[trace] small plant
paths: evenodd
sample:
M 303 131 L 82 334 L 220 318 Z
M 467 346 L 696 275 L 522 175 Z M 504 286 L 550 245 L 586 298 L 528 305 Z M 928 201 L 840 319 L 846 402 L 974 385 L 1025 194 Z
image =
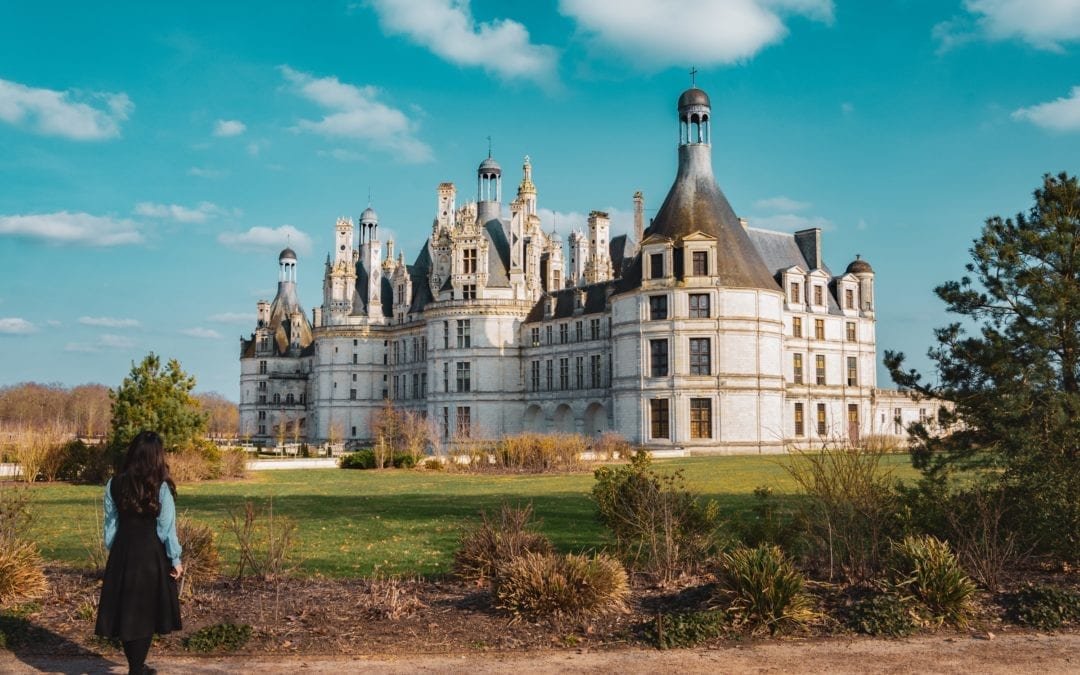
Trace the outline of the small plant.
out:
M 524 553 L 551 553 L 552 547 L 547 537 L 533 530 L 532 516 L 533 510 L 531 505 L 515 508 L 504 502 L 501 506 L 497 517 L 481 511 L 482 524 L 462 535 L 460 548 L 455 555 L 455 570 L 462 579 L 484 583 L 494 578 L 500 565 Z
M 857 601 L 852 608 L 848 617 L 848 624 L 855 631 L 874 636 L 901 637 L 911 635 L 919 629 L 922 624 L 916 604 L 911 597 L 901 595 L 891 592 L 880 593 L 876 592 Z
M 95 602 L 89 600 L 82 603 L 76 610 L 76 615 L 81 621 L 91 622 L 95 621 L 97 612 L 97 606 Z
M 1056 630 L 1069 623 L 1080 623 L 1080 593 L 1044 585 L 1028 585 L 1019 591 L 1006 597 L 1007 616 L 1010 620 L 1019 624 L 1045 630 Z
M 292 519 L 274 515 L 272 497 L 265 511 L 257 507 L 253 501 L 247 499 L 242 510 L 230 510 L 224 528 L 236 537 L 239 553 L 237 568 L 237 579 L 242 580 L 247 572 L 269 581 L 278 580 L 292 571 L 297 563 L 295 554 L 297 525 Z
M 803 627 L 816 616 L 812 606 L 812 598 L 806 593 L 804 577 L 778 547 L 762 545 L 755 548 L 740 547 L 730 553 L 723 554 L 717 575 L 718 582 L 713 604 L 729 613 L 735 624 L 755 633 L 766 629 L 772 634 Z
M 247 454 L 243 449 L 237 448 L 229 448 L 221 452 L 221 476 L 224 478 L 230 478 L 237 479 L 245 477 L 247 469 Z
M 662 476 L 651 468 L 651 458 L 647 452 L 638 452 L 632 457 L 629 465 L 617 467 L 602 466 L 593 473 L 596 479 L 592 492 L 600 520 L 614 532 L 618 550 L 628 563 L 655 576 L 663 583 L 669 583 L 680 574 L 697 566 L 716 548 L 719 523 L 718 506 L 714 501 L 702 502 L 696 494 L 687 489 L 681 471 Z
M 220 556 L 215 542 L 213 530 L 209 526 L 195 522 L 186 516 L 180 518 L 177 523 L 177 536 L 183 550 L 184 573 L 182 585 L 185 597 L 193 597 L 199 588 L 215 580 L 220 572 Z
M 629 590 L 626 572 L 618 561 L 604 554 L 593 557 L 570 554 L 525 553 L 501 565 L 495 579 L 493 594 L 496 606 L 513 614 L 516 618 L 586 618 L 624 609 Z
M 0 541 L 0 606 L 17 599 L 38 597 L 47 590 L 47 583 L 43 571 L 43 562 L 36 545 L 32 542 L 18 539 Z
M 893 586 L 900 592 L 909 594 L 924 605 L 932 622 L 939 624 L 946 622 L 959 626 L 965 626 L 972 611 L 972 602 L 976 587 L 975 583 L 965 574 L 948 544 L 930 535 L 904 537 L 903 541 L 893 542 L 890 575 Z
M 365 587 L 357 593 L 357 606 L 362 607 L 370 618 L 380 620 L 384 619 L 393 621 L 409 617 L 426 606 L 419 594 L 420 585 L 417 580 L 407 580 L 396 577 L 386 577 L 376 576 L 366 582 Z
M 234 651 L 244 646 L 250 639 L 252 635 L 252 626 L 245 624 L 222 623 L 201 628 L 182 640 L 182 644 L 185 649 L 196 652 L 205 653 Z
M 658 614 L 645 631 L 646 639 L 659 649 L 684 648 L 693 647 L 721 636 L 730 629 L 730 620 L 725 612 L 716 610 L 671 614 Z

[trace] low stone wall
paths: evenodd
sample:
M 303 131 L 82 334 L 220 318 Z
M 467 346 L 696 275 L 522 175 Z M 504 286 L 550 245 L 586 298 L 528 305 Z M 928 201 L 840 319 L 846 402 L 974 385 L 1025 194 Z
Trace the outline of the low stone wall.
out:
M 321 469 L 338 468 L 338 458 L 301 458 L 299 459 L 267 459 L 251 460 L 247 462 L 246 468 L 251 471 L 272 470 L 307 469 Z
M 15 478 L 21 476 L 21 465 L 14 463 L 0 463 L 0 479 L 11 478 Z

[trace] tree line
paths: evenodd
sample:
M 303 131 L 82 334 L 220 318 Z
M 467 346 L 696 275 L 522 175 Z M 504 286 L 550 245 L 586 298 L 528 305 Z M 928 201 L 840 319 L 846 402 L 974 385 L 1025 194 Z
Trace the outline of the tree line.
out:
M 113 399 L 107 386 L 94 383 L 68 387 L 55 383 L 25 382 L 0 388 L 0 427 L 9 430 L 21 429 L 52 430 L 84 438 L 103 438 L 108 435 L 112 419 Z M 239 407 L 218 393 L 210 392 L 193 395 L 207 418 L 207 434 L 216 438 L 236 438 L 239 426 Z

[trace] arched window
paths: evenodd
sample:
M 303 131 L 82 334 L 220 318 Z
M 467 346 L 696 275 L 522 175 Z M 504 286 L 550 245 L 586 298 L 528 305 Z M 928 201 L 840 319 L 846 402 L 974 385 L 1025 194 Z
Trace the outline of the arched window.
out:
M 290 405 L 294 404 L 294 396 L 292 393 L 288 393 L 286 397 L 286 403 Z
M 280 404 L 280 394 L 276 393 L 273 396 L 273 403 L 276 404 Z

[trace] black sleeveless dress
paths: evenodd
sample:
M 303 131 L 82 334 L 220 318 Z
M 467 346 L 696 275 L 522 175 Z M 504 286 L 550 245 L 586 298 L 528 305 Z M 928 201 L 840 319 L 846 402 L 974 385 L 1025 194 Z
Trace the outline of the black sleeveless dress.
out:
M 118 492 L 118 481 L 113 480 L 110 486 L 112 498 L 118 509 L 118 527 L 107 561 L 95 630 L 98 636 L 120 639 L 124 641 L 136 640 L 181 629 L 181 623 L 177 584 L 170 576 L 171 566 L 156 530 L 156 516 L 121 510 Z

